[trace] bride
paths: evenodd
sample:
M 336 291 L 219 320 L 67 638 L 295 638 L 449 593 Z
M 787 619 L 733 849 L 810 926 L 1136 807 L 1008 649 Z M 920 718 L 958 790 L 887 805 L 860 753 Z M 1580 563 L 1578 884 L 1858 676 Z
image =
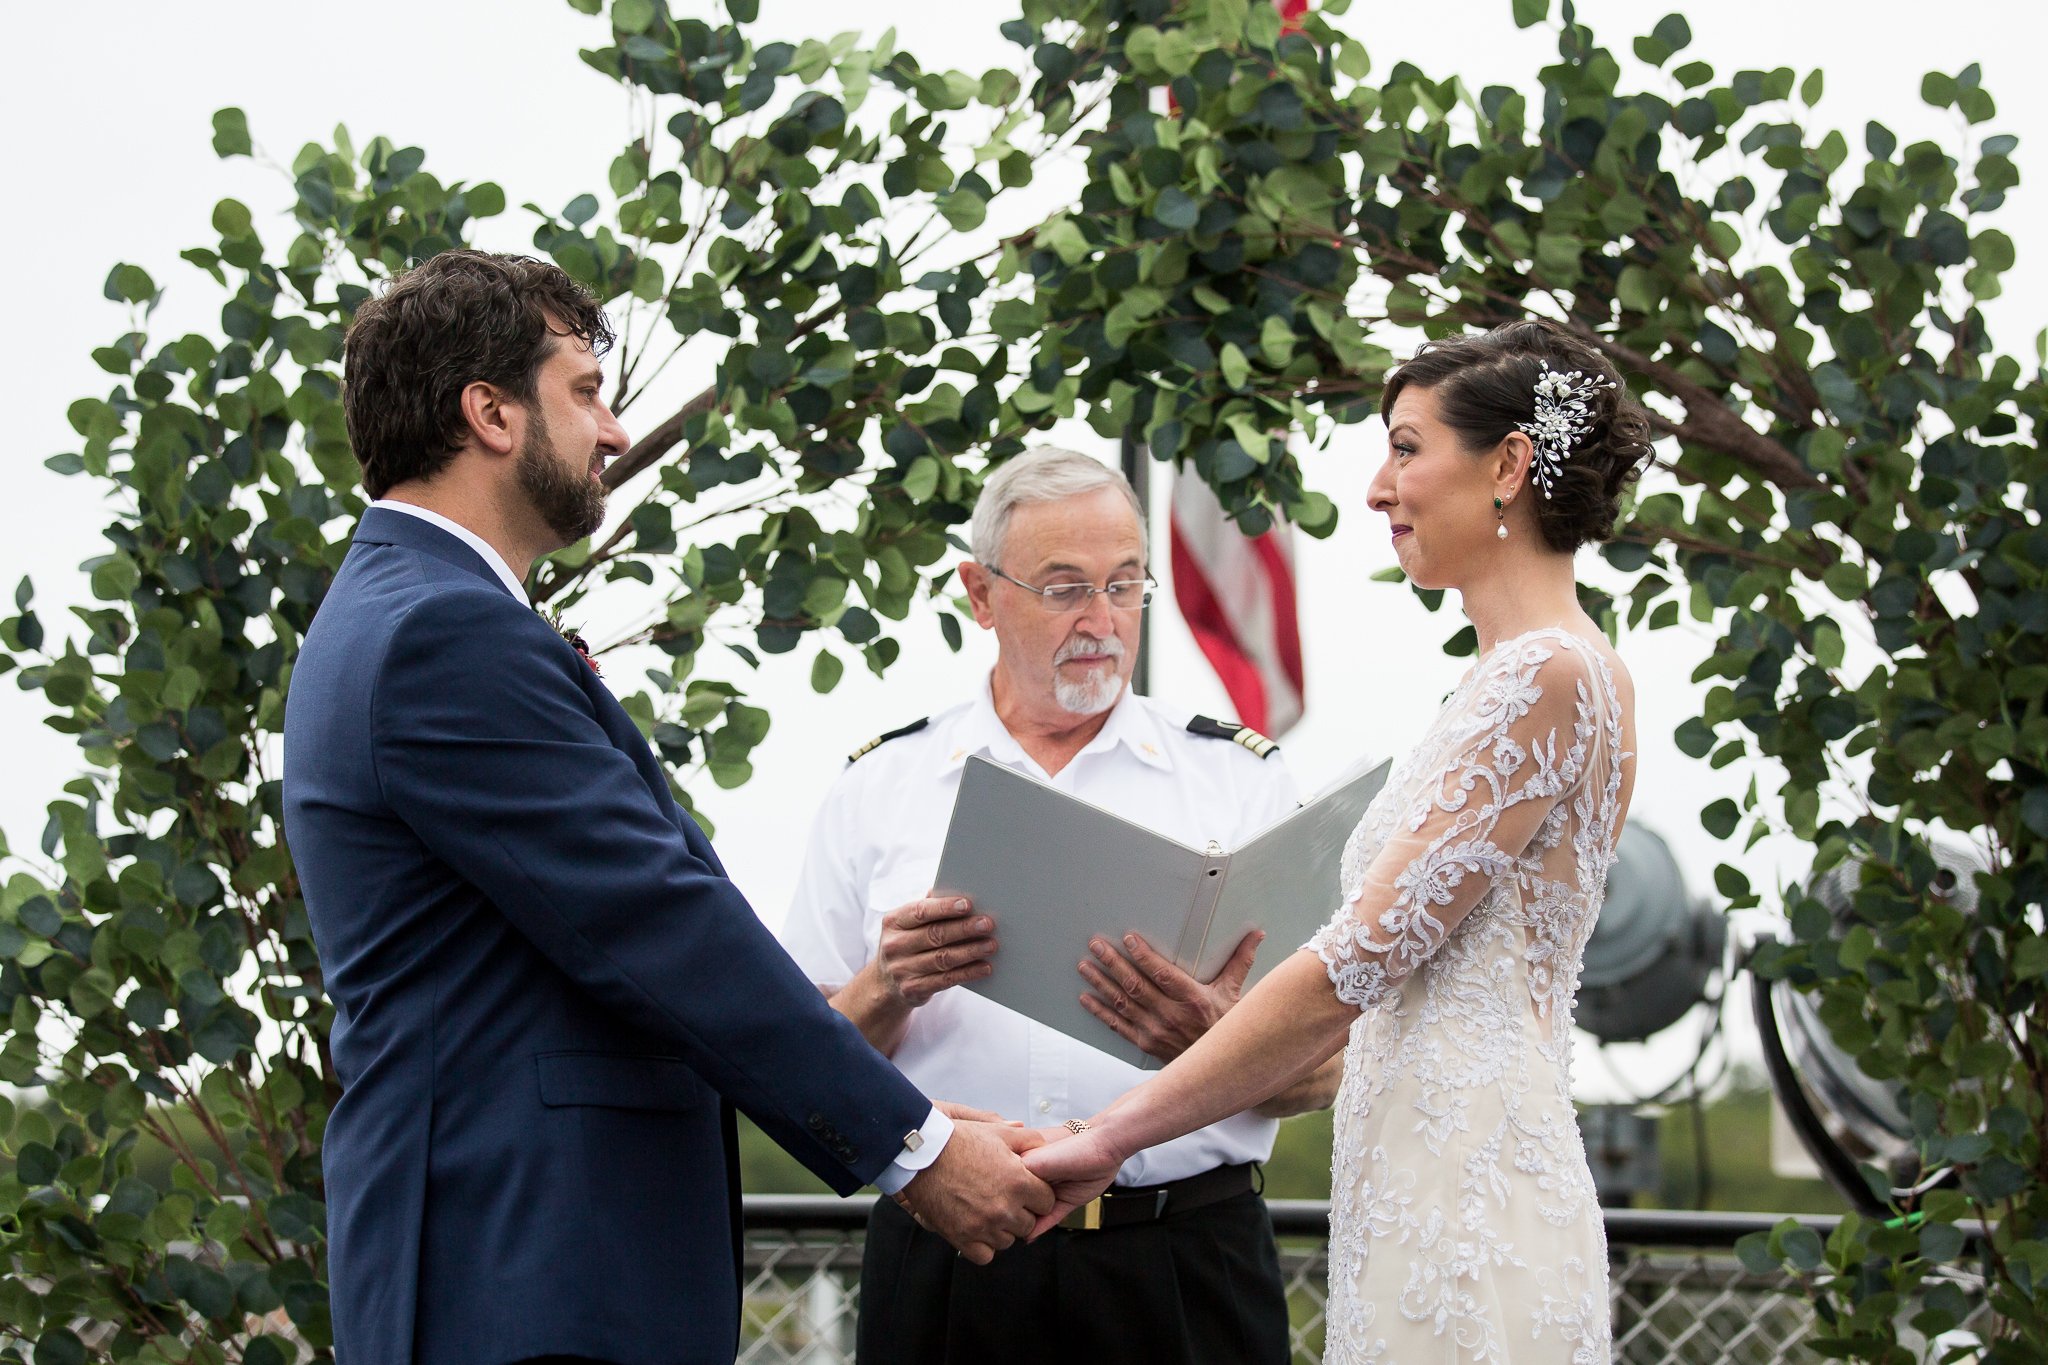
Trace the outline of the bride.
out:
M 1340 907 L 1307 947 L 1282 963 L 1196 1046 L 1097 1116 L 1025 1158 L 1060 1198 L 1039 1232 L 1103 1189 L 1128 1155 L 1256 1104 L 1345 1047 L 1344 1085 L 1335 1106 L 1326 1362 L 1607 1362 L 1610 1331 L 1603 1224 L 1570 1099 L 1571 1020 L 1579 970 L 1634 785 L 1634 692 L 1628 672 L 1577 600 L 1572 552 L 1611 533 L 1620 496 L 1649 453 L 1646 419 L 1599 352 L 1545 322 L 1524 322 L 1428 345 L 1389 376 L 1382 402 L 1391 451 L 1370 485 L 1371 506 L 1388 517 L 1399 564 L 1417 587 L 1458 590 L 1479 639 L 1478 660 L 1364 817 L 1344 851 Z

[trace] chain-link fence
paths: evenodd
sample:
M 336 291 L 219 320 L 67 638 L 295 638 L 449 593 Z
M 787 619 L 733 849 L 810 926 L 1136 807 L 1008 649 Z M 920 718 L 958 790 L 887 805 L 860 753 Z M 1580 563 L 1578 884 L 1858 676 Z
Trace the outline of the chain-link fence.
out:
M 1815 1313 L 1788 1276 L 1748 1272 L 1732 1253 L 1736 1238 L 1781 1222 L 1779 1215 L 1609 1210 L 1607 1216 L 1615 1361 L 1622 1365 L 1770 1365 L 1821 1360 L 1800 1343 Z M 871 1198 L 755 1195 L 746 1198 L 745 1284 L 739 1365 L 840 1365 L 853 1360 L 863 1233 Z M 1288 1289 L 1295 1361 L 1308 1365 L 1322 1358 L 1328 1204 L 1322 1201 L 1269 1200 Z M 1962 1329 L 1918 1346 L 1918 1359 L 1947 1359 L 1952 1349 L 1977 1344 L 1970 1329 L 1987 1321 L 1980 1287 L 1966 1286 L 1978 1308 Z M 92 1350 L 115 1332 L 112 1324 L 81 1322 L 73 1325 Z M 296 1341 L 282 1310 L 264 1321 L 260 1330 Z M 1799 1220 L 1825 1236 L 1837 1220 L 1802 1216 Z M 0 1347 L 25 1345 L 0 1326 Z
M 1783 1274 L 1753 1275 L 1730 1250 L 1738 1236 L 1779 1222 L 1776 1216 L 1615 1210 L 1608 1213 L 1615 1360 L 1630 1365 L 1767 1365 L 1820 1359 L 1800 1344 L 1814 1311 Z M 747 1276 L 740 1365 L 835 1365 L 852 1360 L 866 1201 L 756 1195 L 747 1199 Z M 1320 1361 L 1325 1291 L 1327 1205 L 1319 1201 L 1270 1201 L 1289 1290 L 1295 1358 L 1302 1363 Z M 1962 1344 L 1967 1338 L 1952 1333 L 1937 1349 Z M 1825 1233 L 1834 1220 L 1802 1219 Z

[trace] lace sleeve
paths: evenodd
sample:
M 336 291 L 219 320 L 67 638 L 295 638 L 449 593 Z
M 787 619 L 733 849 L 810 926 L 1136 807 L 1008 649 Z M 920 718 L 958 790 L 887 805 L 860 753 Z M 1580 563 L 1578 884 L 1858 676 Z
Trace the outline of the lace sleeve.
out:
M 1487 669 L 1459 716 L 1447 717 L 1446 759 L 1421 785 L 1370 864 L 1347 875 L 1342 906 L 1308 945 L 1323 960 L 1340 1000 L 1365 1010 L 1377 1006 L 1438 949 L 1499 880 L 1513 872 L 1565 795 L 1579 784 L 1594 726 L 1595 675 L 1584 645 L 1552 637 L 1515 641 L 1484 665 Z

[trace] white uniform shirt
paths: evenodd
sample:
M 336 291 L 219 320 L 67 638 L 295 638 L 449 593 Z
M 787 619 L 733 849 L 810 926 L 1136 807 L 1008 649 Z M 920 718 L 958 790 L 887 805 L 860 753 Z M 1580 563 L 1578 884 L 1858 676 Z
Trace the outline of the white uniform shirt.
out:
M 1002 725 L 985 682 L 978 698 L 940 713 L 921 731 L 886 742 L 850 765 L 833 785 L 817 815 L 782 942 L 813 982 L 836 992 L 876 955 L 883 917 L 932 887 L 965 759 L 980 754 L 1197 848 L 1212 840 L 1233 848 L 1298 804 L 1294 783 L 1277 756 L 1262 760 L 1237 743 L 1188 733 L 1184 723 L 1143 697 L 1126 692 L 1098 734 L 1057 775 L 1048 776 Z M 1149 1074 L 956 985 L 916 1009 L 893 1061 L 927 1095 L 993 1111 L 1038 1128 L 1094 1115 Z M 1178 1180 L 1221 1165 L 1268 1159 L 1277 1123 L 1247 1112 L 1135 1155 L 1119 1172 L 1120 1185 L 1149 1185 Z M 1260 948 L 1261 960 L 1295 946 L 1268 941 Z M 1088 986 L 1077 971 L 1071 984 L 1078 995 Z

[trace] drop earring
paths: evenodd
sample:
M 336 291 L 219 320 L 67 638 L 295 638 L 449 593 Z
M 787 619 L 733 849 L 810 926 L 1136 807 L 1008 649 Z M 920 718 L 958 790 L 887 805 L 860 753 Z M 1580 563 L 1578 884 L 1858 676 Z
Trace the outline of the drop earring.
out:
M 1508 538 L 1508 531 L 1504 523 L 1505 510 L 1505 501 L 1497 496 L 1492 500 L 1499 522 L 1497 529 L 1497 538 L 1504 540 Z

